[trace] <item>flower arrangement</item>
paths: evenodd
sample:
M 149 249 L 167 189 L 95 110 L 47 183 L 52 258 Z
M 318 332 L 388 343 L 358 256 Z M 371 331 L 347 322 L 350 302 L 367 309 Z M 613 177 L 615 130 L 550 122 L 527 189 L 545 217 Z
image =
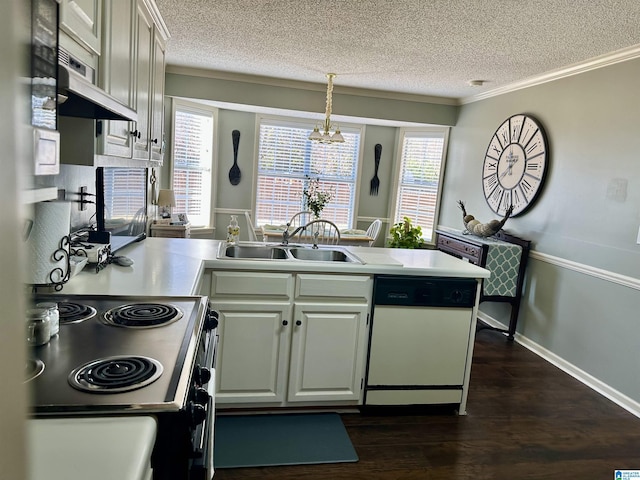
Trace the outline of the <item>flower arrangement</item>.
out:
M 424 243 L 420 226 L 412 226 L 411 221 L 408 217 L 404 217 L 403 221 L 396 224 L 390 229 L 391 239 L 389 240 L 388 247 L 393 248 L 406 248 L 410 249 L 421 248 Z
M 312 179 L 308 176 L 307 186 L 303 189 L 304 203 L 305 207 L 312 212 L 315 218 L 319 218 L 321 213 L 324 208 L 333 198 L 333 192 L 320 189 L 320 183 L 318 178 Z

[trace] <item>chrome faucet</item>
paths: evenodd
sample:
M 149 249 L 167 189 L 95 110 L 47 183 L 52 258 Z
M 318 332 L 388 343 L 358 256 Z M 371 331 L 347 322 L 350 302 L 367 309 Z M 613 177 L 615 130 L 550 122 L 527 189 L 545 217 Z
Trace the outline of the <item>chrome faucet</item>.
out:
M 289 238 L 293 237 L 294 236 L 300 231 L 306 228 L 306 225 L 299 226 L 299 227 L 294 230 L 290 235 L 289 231 L 290 223 L 287 223 L 282 235 L 282 241 L 281 245 L 285 246 L 288 245 Z

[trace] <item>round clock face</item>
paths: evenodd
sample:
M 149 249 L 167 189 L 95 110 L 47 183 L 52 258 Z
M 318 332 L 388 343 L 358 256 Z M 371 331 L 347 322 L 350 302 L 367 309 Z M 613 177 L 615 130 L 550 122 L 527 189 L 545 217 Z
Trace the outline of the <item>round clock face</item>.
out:
M 517 114 L 504 121 L 496 131 L 490 142 L 484 159 L 482 176 L 484 196 L 491 209 L 497 214 L 502 216 L 511 205 L 513 205 L 512 217 L 522 213 L 531 206 L 540 192 L 544 181 L 548 160 L 548 152 L 546 136 L 542 127 L 533 117 L 525 114 Z

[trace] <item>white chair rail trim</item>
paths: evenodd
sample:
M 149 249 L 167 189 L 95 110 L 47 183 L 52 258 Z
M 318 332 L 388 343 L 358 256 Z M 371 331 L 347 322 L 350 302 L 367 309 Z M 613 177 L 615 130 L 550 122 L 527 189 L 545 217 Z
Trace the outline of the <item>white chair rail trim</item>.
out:
M 532 250 L 529 255 L 530 258 L 538 260 L 570 270 L 587 275 L 636 290 L 640 290 L 640 279 L 628 276 L 591 266 Z

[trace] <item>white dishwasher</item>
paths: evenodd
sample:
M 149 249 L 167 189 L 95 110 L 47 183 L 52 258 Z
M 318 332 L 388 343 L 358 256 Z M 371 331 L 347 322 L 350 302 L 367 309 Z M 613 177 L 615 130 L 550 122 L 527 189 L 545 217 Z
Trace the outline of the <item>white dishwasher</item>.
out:
M 475 326 L 474 309 L 478 288 L 478 280 L 472 279 L 429 277 L 383 276 L 375 277 L 374 288 L 374 300 L 364 405 L 405 405 L 460 404 L 460 414 L 464 414 Z

